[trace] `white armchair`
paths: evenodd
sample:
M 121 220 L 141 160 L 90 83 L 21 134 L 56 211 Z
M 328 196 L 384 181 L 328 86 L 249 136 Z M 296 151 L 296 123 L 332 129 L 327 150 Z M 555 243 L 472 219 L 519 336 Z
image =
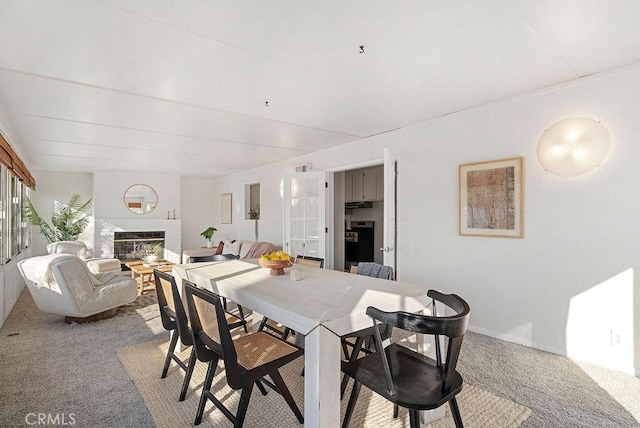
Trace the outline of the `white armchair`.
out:
M 116 307 L 133 302 L 137 296 L 137 283 L 135 279 L 110 273 L 94 275 L 80 258 L 74 255 L 62 254 L 54 254 L 26 259 L 18 263 L 18 268 L 26 283 L 37 307 L 43 312 L 64 315 L 66 322 L 85 322 L 108 318 L 116 314 Z
M 75 240 L 77 241 L 60 241 L 51 243 L 47 245 L 47 250 L 48 254 L 69 254 L 77 256 L 86 263 L 90 271 L 95 274 L 106 273 L 116 273 L 121 271 L 121 263 L 119 259 L 113 258 L 94 258 L 94 253 L 92 249 L 86 247 L 85 243 Z

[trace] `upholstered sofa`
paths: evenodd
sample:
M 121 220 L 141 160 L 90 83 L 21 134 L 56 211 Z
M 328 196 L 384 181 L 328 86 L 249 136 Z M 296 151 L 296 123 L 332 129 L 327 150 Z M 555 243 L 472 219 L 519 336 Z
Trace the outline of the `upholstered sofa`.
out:
M 184 250 L 182 254 L 182 263 L 188 263 L 191 257 L 200 257 L 212 255 L 237 255 L 240 259 L 251 258 L 256 258 L 262 255 L 276 251 L 276 247 L 271 242 L 258 242 L 246 240 L 225 240 L 220 242 L 218 246 L 210 248 L 204 248 L 189 250 Z
M 90 317 L 109 311 L 106 315 L 101 316 L 100 319 L 115 315 L 114 309 L 125 304 L 133 302 L 137 296 L 137 283 L 135 279 L 128 277 L 111 273 L 93 274 L 83 260 L 74 255 L 64 254 L 53 254 L 21 260 L 18 264 L 18 268 L 27 285 L 36 305 L 41 311 L 65 316 L 67 322 L 75 321 L 92 320 Z
M 77 240 L 75 241 L 60 241 L 51 243 L 47 245 L 47 250 L 48 254 L 69 254 L 77 256 L 86 263 L 90 271 L 95 274 L 106 273 L 116 273 L 121 271 L 121 263 L 119 259 L 115 258 L 94 258 L 94 254 L 93 250 L 89 248 L 82 242 Z

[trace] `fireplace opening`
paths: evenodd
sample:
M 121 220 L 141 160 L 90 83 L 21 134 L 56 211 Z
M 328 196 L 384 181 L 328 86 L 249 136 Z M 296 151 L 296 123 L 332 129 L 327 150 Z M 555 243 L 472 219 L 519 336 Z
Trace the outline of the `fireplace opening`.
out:
M 123 263 L 142 259 L 141 251 L 144 245 L 151 244 L 161 244 L 164 248 L 165 238 L 165 231 L 127 231 L 125 232 L 114 232 L 114 236 L 113 243 L 114 247 L 113 251 L 114 257 L 119 259 Z

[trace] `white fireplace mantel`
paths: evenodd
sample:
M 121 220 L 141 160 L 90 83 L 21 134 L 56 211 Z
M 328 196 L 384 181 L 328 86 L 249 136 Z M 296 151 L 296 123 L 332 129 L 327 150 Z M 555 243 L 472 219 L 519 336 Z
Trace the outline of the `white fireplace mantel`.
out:
M 100 257 L 113 257 L 113 246 L 114 232 L 129 231 L 165 231 L 165 251 L 164 258 L 175 263 L 180 263 L 181 245 L 181 220 L 151 219 L 96 219 L 96 229 L 95 234 L 96 240 L 94 248 L 100 248 Z

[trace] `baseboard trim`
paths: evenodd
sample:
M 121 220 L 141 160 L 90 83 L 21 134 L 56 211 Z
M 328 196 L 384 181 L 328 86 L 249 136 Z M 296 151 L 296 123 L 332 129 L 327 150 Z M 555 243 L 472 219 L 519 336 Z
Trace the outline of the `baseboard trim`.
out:
M 495 331 L 475 326 L 468 326 L 468 330 L 491 337 L 513 343 L 532 348 L 551 353 L 569 358 L 574 361 L 578 361 L 569 357 L 568 356 L 565 350 L 538 343 L 533 341 L 529 342 L 524 340 L 520 337 L 509 334 L 500 333 Z M 597 365 L 605 368 L 622 372 L 640 378 L 640 368 L 631 366 L 624 369 L 604 366 L 588 361 L 584 361 L 587 363 Z

